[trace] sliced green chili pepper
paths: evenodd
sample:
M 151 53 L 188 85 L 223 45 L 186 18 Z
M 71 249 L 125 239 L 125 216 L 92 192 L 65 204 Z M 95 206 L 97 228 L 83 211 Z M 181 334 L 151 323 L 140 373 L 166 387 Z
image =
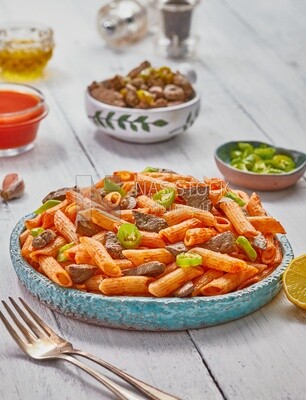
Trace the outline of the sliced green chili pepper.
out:
M 125 248 L 129 249 L 133 249 L 138 247 L 141 241 L 141 234 L 138 229 L 134 224 L 129 223 L 125 223 L 120 226 L 120 227 L 117 234 L 117 237 L 121 245 Z
M 59 200 L 55 200 L 51 199 L 42 204 L 38 209 L 33 212 L 36 214 L 41 214 L 45 211 L 61 203 L 61 201 Z
M 244 171 L 248 171 L 248 170 L 244 163 L 242 162 L 237 162 L 239 163 L 231 164 L 232 168 L 233 167 L 240 170 Z
M 38 228 L 34 228 L 30 230 L 30 232 L 31 236 L 36 237 L 40 235 L 44 230 L 44 228 L 40 227 L 36 227 Z
M 272 163 L 274 167 L 282 170 L 286 172 L 289 172 L 295 168 L 295 164 L 292 158 L 286 155 L 280 154 L 276 155 L 272 158 Z
M 225 193 L 225 197 L 227 197 L 235 201 L 239 206 L 243 207 L 246 203 L 238 196 L 233 192 L 231 191 L 229 191 Z
M 69 249 L 75 245 L 74 241 L 61 247 L 60 248 L 58 251 L 57 258 L 56 258 L 58 262 L 63 262 L 68 261 L 68 259 L 64 253 Z
M 256 250 L 254 249 L 248 239 L 243 236 L 238 236 L 238 237 L 235 242 L 239 248 L 241 248 L 252 262 L 256 260 L 257 256 Z
M 254 153 L 260 157 L 260 158 L 265 159 L 270 159 L 275 155 L 276 151 L 276 149 L 272 147 L 259 147 L 254 149 Z
M 176 262 L 177 266 L 184 268 L 187 267 L 197 266 L 202 265 L 202 257 L 199 255 L 195 253 L 181 253 L 176 256 Z
M 175 198 L 176 192 L 174 188 L 165 188 L 163 189 L 162 189 L 155 194 L 152 197 L 155 202 L 165 207 L 168 207 L 174 202 Z
M 158 168 L 150 167 L 146 167 L 142 172 L 144 173 L 149 172 L 158 172 Z
M 296 166 L 293 158 L 285 154 L 276 154 L 277 149 L 271 146 L 264 144 L 262 144 L 255 148 L 249 143 L 239 142 L 236 149 L 232 149 L 230 152 L 230 165 L 235 168 L 244 171 L 248 171 L 260 174 L 279 174 L 292 171 Z
M 112 192 L 116 192 L 120 193 L 123 198 L 126 194 L 126 193 L 119 185 L 107 178 L 105 178 L 104 181 L 104 190 L 108 193 Z
M 254 147 L 250 143 L 244 142 L 239 142 L 238 145 L 239 150 L 242 151 L 244 156 L 246 156 L 253 153 L 254 151 Z

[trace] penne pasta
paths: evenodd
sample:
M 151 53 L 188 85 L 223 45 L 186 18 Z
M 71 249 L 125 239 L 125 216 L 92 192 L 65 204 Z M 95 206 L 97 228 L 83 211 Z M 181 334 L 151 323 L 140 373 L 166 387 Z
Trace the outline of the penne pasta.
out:
M 201 225 L 201 221 L 195 218 L 193 218 L 182 222 L 176 225 L 173 225 L 167 228 L 160 230 L 159 235 L 165 242 L 169 243 L 173 243 L 178 242 L 183 240 L 185 236 L 187 230 L 197 227 Z
M 158 261 L 162 263 L 166 264 L 170 263 L 174 261 L 174 258 L 172 254 L 166 250 L 162 248 L 157 248 L 159 249 L 139 249 L 135 250 L 133 249 L 125 250 L 123 251 L 123 255 L 128 259 L 136 266 L 140 265 L 147 262 L 154 261 Z
M 167 245 L 157 232 L 152 232 L 140 231 L 141 235 L 141 239 L 140 246 L 151 248 L 163 248 Z
M 265 237 L 267 246 L 266 244 L 266 250 L 261 251 L 261 259 L 263 263 L 267 264 L 271 264 L 274 262 L 276 254 L 276 249 L 274 241 L 274 234 L 266 234 Z
M 101 269 L 106 275 L 111 277 L 116 276 L 120 276 L 122 275 L 120 267 L 116 264 L 107 251 L 105 247 L 101 243 L 96 240 L 89 237 L 81 237 L 80 240 L 89 254 L 94 260 L 96 265 L 101 268 Z
M 202 258 L 202 265 L 206 267 L 232 273 L 239 272 L 247 268 L 247 263 L 240 259 L 230 256 L 226 254 L 218 253 L 211 250 L 205 249 L 197 247 L 188 252 L 199 254 Z
M 20 234 L 19 239 L 20 245 L 22 248 L 27 238 L 30 234 L 30 229 L 27 229 L 25 230 Z
M 215 219 L 216 217 L 215 221 L 216 221 L 214 226 L 216 230 L 220 233 L 228 231 L 232 231 L 234 230 L 232 225 L 228 219 L 224 217 L 220 216 L 216 216 Z
M 45 255 L 41 255 L 38 259 L 39 265 L 40 267 L 49 278 L 54 282 L 60 285 L 61 286 L 68 287 L 72 287 L 73 283 L 69 275 L 66 271 L 53 257 Z
M 96 262 L 93 257 L 90 256 L 86 249 L 82 250 L 81 249 L 76 251 L 74 259 L 77 265 L 78 264 L 83 264 L 96 265 Z
M 79 239 L 77 234 L 76 233 L 76 228 L 75 226 L 70 220 L 61 210 L 57 210 L 54 215 L 54 224 L 59 233 L 68 241 L 66 242 L 72 242 L 76 244 L 79 243 Z
M 252 238 L 256 237 L 259 233 L 249 221 L 243 212 L 240 206 L 234 201 L 226 201 L 220 203 L 220 207 L 234 227 L 239 234 L 244 236 L 248 238 Z
M 137 207 L 142 208 L 147 208 L 149 209 L 149 213 L 159 216 L 165 213 L 166 209 L 165 207 L 159 204 L 150 198 L 150 197 L 143 195 L 137 197 Z
M 266 216 L 267 214 L 262 204 L 258 195 L 254 192 L 250 197 L 246 205 L 246 210 L 247 210 L 249 215 L 252 216 Z
M 200 267 L 192 267 L 188 268 L 179 268 L 169 273 L 149 284 L 149 292 L 157 297 L 163 297 L 168 296 L 188 281 L 193 279 L 198 276 L 203 274 L 203 269 Z
M 140 296 L 149 295 L 148 286 L 152 279 L 148 277 L 142 276 L 126 276 L 118 278 L 108 278 L 103 280 L 99 286 L 99 290 L 106 295 L 121 295 L 136 296 Z
M 101 210 L 96 209 L 92 208 L 94 209 L 91 209 L 91 221 L 100 226 L 104 229 L 109 231 L 113 231 L 114 230 L 116 225 L 126 222 L 113 215 L 105 212 Z
M 45 230 L 46 229 L 54 225 L 54 218 L 55 214 L 58 210 L 63 211 L 64 211 L 68 204 L 67 200 L 63 200 L 62 202 L 55 206 L 44 211 L 42 215 L 42 226 Z
M 134 210 L 133 209 L 130 209 L 126 210 L 121 210 L 120 213 L 120 218 L 125 221 L 127 222 L 134 223 L 135 221 L 135 219 L 133 213 Z M 149 208 L 137 208 L 136 211 L 147 214 L 149 213 Z
M 200 181 L 191 176 L 178 174 L 165 170 L 159 169 L 155 172 L 115 171 L 111 177 L 113 185 L 104 179 L 95 184 L 65 192 L 66 198 L 57 205 L 26 221 L 24 230 L 20 235 L 21 254 L 31 266 L 57 284 L 79 290 L 111 296 L 128 296 L 183 297 L 208 296 L 226 293 L 254 284 L 269 275 L 282 261 L 282 248 L 276 234 L 286 232 L 280 222 L 267 214 L 258 195 L 254 193 L 249 197 L 246 192 L 229 188 L 223 179 L 213 178 Z M 228 191 L 243 200 L 246 204 L 239 205 L 233 200 L 224 197 Z M 91 271 L 86 277 L 93 275 L 84 282 L 74 274 L 81 271 Z M 165 188 L 174 189 L 160 192 L 153 200 L 154 194 Z M 33 248 L 33 236 L 41 236 L 35 240 Z M 109 187 L 104 188 L 105 181 Z M 47 229 L 52 232 L 43 232 Z
M 41 226 L 42 218 L 42 214 L 38 214 L 33 218 L 26 221 L 25 222 L 25 227 L 30 230 L 34 228 L 40 227 Z
M 140 173 L 137 173 L 136 178 L 136 183 L 139 188 L 140 194 L 143 195 L 151 196 L 160 190 L 164 188 L 168 187 L 172 188 L 176 190 L 177 188 L 175 183 L 165 181 L 161 179 L 151 177 L 151 176 Z
M 189 215 L 187 216 L 189 217 L 184 219 L 196 218 L 198 219 L 202 222 L 203 226 L 213 227 L 215 224 L 215 217 L 211 212 L 200 209 L 186 205 L 180 204 L 173 204 L 172 206 L 172 210 L 180 210 L 180 212 L 184 215 Z M 171 224 L 169 223 L 169 225 L 173 225 Z
M 119 207 L 122 197 L 120 193 L 116 192 L 110 192 L 112 193 L 108 193 L 104 198 L 105 200 L 109 202 L 111 207 L 114 208 Z
M 103 275 L 102 274 L 98 274 L 96 275 L 95 275 L 83 282 L 84 285 L 86 290 L 90 292 L 100 292 L 99 287 L 103 279 Z
M 214 229 L 208 228 L 191 228 L 193 229 L 188 229 L 185 234 L 184 240 L 184 244 L 189 247 L 194 246 L 198 244 L 206 242 L 208 240 L 217 234 L 217 233 Z
M 215 279 L 206 285 L 201 289 L 201 293 L 205 295 L 210 296 L 218 295 L 228 293 L 236 289 L 241 283 L 257 273 L 258 269 L 249 265 L 245 270 L 235 273 L 227 273 L 219 278 Z
M 33 249 L 32 245 L 33 237 L 29 234 L 26 238 L 21 248 L 21 253 L 22 257 L 27 258 L 25 259 L 30 259 L 30 256 L 34 249 Z
M 252 225 L 255 229 L 265 234 L 271 233 L 276 234 L 276 233 L 285 234 L 286 232 L 284 228 L 279 221 L 278 221 L 274 218 L 270 216 L 251 216 L 246 218 L 248 219 L 248 220 Z
M 197 296 L 201 293 L 201 289 L 209 283 L 215 279 L 220 278 L 224 273 L 225 272 L 219 270 L 213 269 L 208 269 L 200 276 L 194 279 L 193 284 L 194 282 L 194 288 L 192 293 L 191 294 L 192 297 Z

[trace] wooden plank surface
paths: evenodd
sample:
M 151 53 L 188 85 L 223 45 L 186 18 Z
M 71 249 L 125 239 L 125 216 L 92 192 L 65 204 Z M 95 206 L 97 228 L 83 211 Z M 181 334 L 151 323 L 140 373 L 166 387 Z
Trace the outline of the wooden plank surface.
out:
M 163 166 L 199 177 L 220 175 L 212 159 L 215 148 L 225 141 L 235 139 L 247 140 L 256 139 L 306 151 L 305 130 L 305 56 L 298 47 L 305 39 L 303 20 L 305 2 L 276 1 L 248 3 L 241 1 L 216 0 L 201 3 L 197 11 L 202 21 L 197 59 L 193 63 L 198 75 L 197 85 L 203 99 L 200 117 L 188 133 L 164 143 L 145 146 L 119 142 L 96 131 L 87 119 L 84 107 L 84 90 L 94 80 L 101 80 L 117 72 L 125 72 L 147 57 L 155 64 L 177 66 L 175 62 L 156 57 L 152 36 L 119 54 L 105 47 L 96 31 L 95 16 L 102 2 L 95 0 L 89 2 L 75 1 L 1 0 L 0 5 L 0 23 L 9 20 L 37 20 L 53 26 L 55 30 L 56 49 L 45 80 L 34 83 L 45 93 L 51 112 L 42 123 L 36 148 L 28 154 L 0 160 L 1 177 L 12 171 L 21 173 L 26 182 L 26 196 L 8 204 L 0 203 L 0 232 L 3 282 L 0 289 L 1 297 L 22 295 L 49 323 L 78 347 L 98 355 L 136 376 L 186 400 L 221 399 L 284 399 L 301 400 L 305 398 L 306 351 L 304 344 L 306 314 L 289 303 L 283 293 L 253 315 L 229 324 L 195 331 L 167 333 L 122 331 L 86 325 L 54 313 L 32 298 L 18 282 L 8 257 L 9 233 L 19 219 L 38 205 L 45 194 L 57 187 L 73 185 L 79 180 L 95 179 L 114 170 L 123 168 L 140 170 L 149 165 Z M 106 390 L 72 366 L 62 363 L 47 363 L 31 362 L 23 355 L 1 327 L 2 346 L 0 352 L 0 398 L 14 399 L 114 399 Z M 296 255 L 305 253 L 305 214 L 306 182 L 302 178 L 295 187 L 279 192 L 261 193 L 268 211 L 283 222 Z M 284 40 L 278 41 L 278 32 Z

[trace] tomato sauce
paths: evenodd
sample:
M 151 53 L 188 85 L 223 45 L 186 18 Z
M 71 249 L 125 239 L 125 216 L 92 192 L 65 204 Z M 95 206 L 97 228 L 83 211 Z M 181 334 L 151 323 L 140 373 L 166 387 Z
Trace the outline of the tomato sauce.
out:
M 5 149 L 25 146 L 34 141 L 40 120 L 46 116 L 47 109 L 43 100 L 38 96 L 32 94 L 11 90 L 0 90 L 0 149 Z

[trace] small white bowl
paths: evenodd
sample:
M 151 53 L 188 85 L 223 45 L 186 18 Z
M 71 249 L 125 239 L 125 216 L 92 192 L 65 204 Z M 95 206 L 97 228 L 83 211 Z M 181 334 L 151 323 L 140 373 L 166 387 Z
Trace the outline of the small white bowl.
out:
M 165 141 L 186 131 L 192 126 L 199 114 L 200 108 L 200 97 L 197 93 L 194 98 L 187 102 L 174 106 L 150 109 L 140 109 L 114 106 L 106 104 L 93 98 L 87 89 L 85 94 L 87 115 L 92 122 L 101 132 L 126 142 L 139 143 L 155 143 Z

